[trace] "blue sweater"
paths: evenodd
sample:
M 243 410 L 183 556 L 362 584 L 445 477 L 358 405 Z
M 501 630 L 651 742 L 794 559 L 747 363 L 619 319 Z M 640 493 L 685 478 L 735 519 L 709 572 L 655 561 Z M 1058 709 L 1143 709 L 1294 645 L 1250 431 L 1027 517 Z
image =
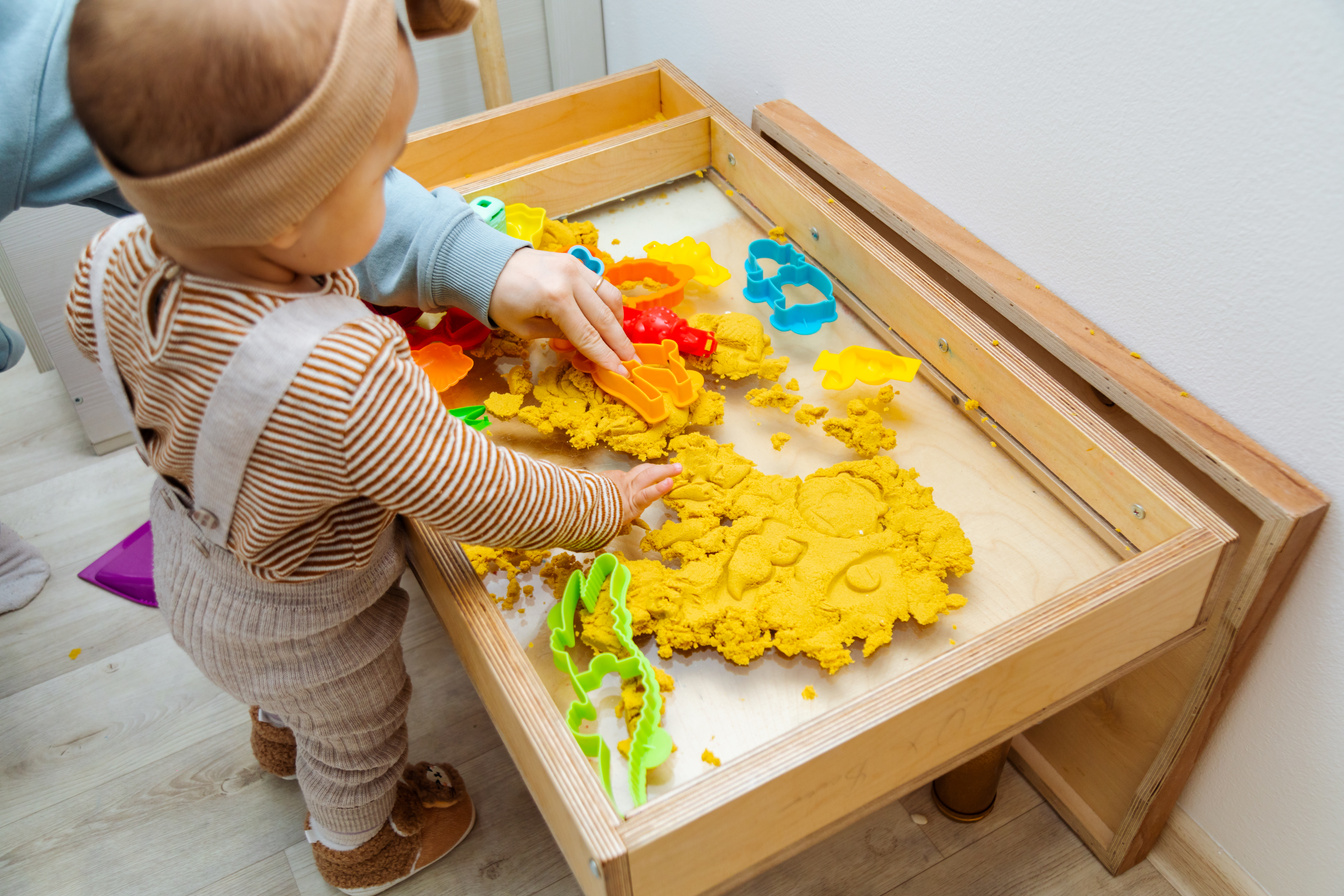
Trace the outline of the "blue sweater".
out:
M 76 0 L 0 0 L 0 219 L 20 207 L 43 207 L 72 203 L 93 207 L 115 216 L 133 211 L 97 158 L 91 142 L 73 114 L 66 78 L 68 31 Z M 429 192 L 407 175 L 393 169 L 385 180 L 387 219 L 378 242 L 366 260 L 355 268 L 365 299 L 384 305 L 417 305 L 430 311 L 456 305 L 487 323 L 489 299 L 502 267 L 516 250 L 528 244 L 499 233 L 479 219 L 453 190 L 442 188 Z

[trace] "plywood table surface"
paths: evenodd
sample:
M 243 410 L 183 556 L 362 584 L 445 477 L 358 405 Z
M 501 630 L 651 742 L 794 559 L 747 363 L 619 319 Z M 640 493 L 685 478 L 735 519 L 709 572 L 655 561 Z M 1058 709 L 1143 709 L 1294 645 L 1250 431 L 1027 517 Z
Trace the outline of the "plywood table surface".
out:
M 931 626 L 898 622 L 895 640 L 865 661 L 855 645 L 855 662 L 831 676 L 806 657 L 784 658 L 773 651 L 746 667 L 734 665 L 710 649 L 661 661 L 651 640 L 644 649 L 656 665 L 672 674 L 678 685 L 669 700 L 664 723 L 680 750 L 651 777 L 650 800 L 714 769 L 700 759 L 705 748 L 725 762 L 950 650 L 1027 609 L 1121 562 L 1118 554 L 984 436 L 965 411 L 951 404 L 923 378 L 910 383 L 892 382 L 899 391 L 883 418 L 899 435 L 892 457 L 903 467 L 916 469 L 939 506 L 957 516 L 973 546 L 976 570 L 948 585 L 969 602 Z M 693 176 L 575 216 L 575 220 L 591 220 L 601 229 L 601 247 L 618 259 L 626 253 L 640 255 L 647 241 L 672 242 L 688 234 L 711 245 L 715 259 L 733 271 L 731 279 L 715 288 L 694 287 L 677 312 L 750 313 L 764 319 L 766 306 L 744 300 L 746 244 L 766 235 L 710 181 Z M 725 423 L 702 431 L 721 443 L 731 442 L 764 473 L 800 477 L 857 456 L 823 431 L 821 424 L 805 428 L 779 409 L 751 407 L 743 396 L 747 390 L 771 385 L 754 377 L 735 382 L 709 374 L 706 388 L 726 387 Z M 792 359 L 780 382 L 796 377 L 806 404 L 825 405 L 842 418 L 847 400 L 877 395 L 878 387 L 858 383 L 843 392 L 821 389 L 822 374 L 811 369 L 820 349 L 838 351 L 848 344 L 885 348 L 879 337 L 842 305 L 839 319 L 809 337 L 765 327 L 777 354 Z M 519 577 L 536 588 L 534 596 L 518 600 L 523 613 L 500 611 L 559 707 L 568 706 L 573 692 L 551 662 L 545 616 L 553 599 L 535 573 Z M 541 436 L 526 423 L 496 421 L 490 430 L 496 442 L 563 464 L 592 469 L 627 467 L 636 462 L 606 448 L 575 450 L 559 435 Z M 443 396 L 450 407 L 473 403 L 506 386 L 498 373 L 517 362 L 501 358 Z M 601 731 L 614 742 L 626 736 L 614 712 L 619 690 L 613 684 L 599 694 Z M 640 557 L 638 529 L 611 545 L 630 558 Z M 616 756 L 616 792 L 620 808 L 629 808 L 623 762 Z M 535 372 L 558 361 L 555 355 L 537 343 L 531 360 Z M 485 583 L 495 596 L 504 596 L 504 575 L 494 573 Z M 793 436 L 781 453 L 772 449 L 769 436 L 780 431 Z M 644 517 L 655 528 L 665 518 L 660 504 Z M 800 697 L 807 685 L 817 690 L 814 701 Z M 798 294 L 800 302 L 817 296 Z

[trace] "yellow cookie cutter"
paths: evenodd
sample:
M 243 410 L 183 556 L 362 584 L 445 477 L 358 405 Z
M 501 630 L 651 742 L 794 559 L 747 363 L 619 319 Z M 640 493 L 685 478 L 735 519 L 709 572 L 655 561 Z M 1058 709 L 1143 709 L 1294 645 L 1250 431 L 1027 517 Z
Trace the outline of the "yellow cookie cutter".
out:
M 514 203 L 505 206 L 505 228 L 507 235 L 531 242 L 533 248 L 539 248 L 544 230 L 546 215 L 544 208 L 528 206 L 522 203 Z
M 704 242 L 697 242 L 689 235 L 672 244 L 664 244 L 654 241 L 643 246 L 647 257 L 654 260 L 690 266 L 695 272 L 694 280 L 708 287 L 717 286 L 729 279 L 730 271 L 712 259 L 709 245 Z
M 870 385 L 879 385 L 893 379 L 909 382 L 915 378 L 921 364 L 920 360 L 896 355 L 888 351 L 853 345 L 845 348 L 838 354 L 822 350 L 812 370 L 827 370 L 822 382 L 823 389 L 842 390 L 851 387 L 856 379 Z

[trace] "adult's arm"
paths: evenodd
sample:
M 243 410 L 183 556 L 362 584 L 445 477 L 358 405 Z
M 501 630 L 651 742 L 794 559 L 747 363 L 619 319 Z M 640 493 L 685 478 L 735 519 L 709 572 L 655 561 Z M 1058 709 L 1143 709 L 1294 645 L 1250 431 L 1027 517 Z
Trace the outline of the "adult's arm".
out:
M 430 192 L 405 173 L 393 168 L 385 178 L 386 219 L 378 241 L 366 260 L 355 268 L 363 295 L 378 304 L 417 306 L 433 312 L 452 306 L 463 308 L 481 321 L 490 323 L 490 301 L 501 271 L 516 251 L 531 244 L 503 235 L 482 221 L 452 189 L 442 187 Z
M 377 304 L 416 305 L 433 311 L 457 305 L 483 321 L 498 324 L 531 338 L 565 335 L 585 354 L 612 370 L 623 371 L 617 357 L 633 358 L 633 350 L 619 325 L 620 294 L 608 284 L 591 282 L 591 275 L 576 259 L 530 250 L 518 253 L 525 243 L 500 234 L 478 219 L 454 191 L 442 187 L 430 193 L 405 174 L 392 169 L 385 180 L 387 215 L 382 234 L 367 260 L 355 268 L 364 298 Z M 0 205 L 0 218 L 22 206 L 88 205 L 115 216 L 133 211 L 97 158 L 92 143 L 74 116 L 66 78 L 68 31 L 76 0 L 0 0 Z

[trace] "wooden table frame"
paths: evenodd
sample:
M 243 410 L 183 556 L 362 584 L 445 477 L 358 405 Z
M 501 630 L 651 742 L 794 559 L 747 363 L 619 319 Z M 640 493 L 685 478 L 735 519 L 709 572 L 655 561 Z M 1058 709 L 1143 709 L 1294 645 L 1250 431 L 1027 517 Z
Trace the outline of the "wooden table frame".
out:
M 646 896 L 723 891 L 1002 740 L 1025 730 L 1166 652 L 1201 637 L 1233 570 L 1237 530 L 1018 347 L 1007 333 L 966 305 L 842 202 L 838 202 L 672 66 L 662 61 L 640 68 L 415 134 L 398 166 L 431 187 L 449 183 L 469 198 L 483 194 L 545 207 L 555 218 L 698 171 L 732 192 L 735 204 L 765 227 L 779 225 L 837 283 L 837 295 L 893 346 L 926 359 L 922 374 L 957 406 L 974 396 L 984 409 L 974 414 L 1020 465 L 1112 546 L 1125 561 L 902 676 L 660 797 L 622 819 L 611 806 L 552 700 L 457 546 L 413 524 L 412 563 L 584 892 Z M 1045 761 L 1035 777 L 1069 774 Z
M 1217 613 L 1204 635 L 1105 687 L 1094 699 L 1076 704 L 1016 739 L 1013 760 L 1115 874 L 1141 862 L 1157 838 L 1324 516 L 1329 501 L 1311 483 L 1145 362 L 1136 362 L 1127 348 L 956 223 L 785 99 L 756 107 L 752 129 L 853 210 L 888 241 L 951 291 L 963 305 L 989 320 L 1077 396 L 1143 448 L 1238 531 L 1239 545 L 1232 564 L 1213 597 Z

